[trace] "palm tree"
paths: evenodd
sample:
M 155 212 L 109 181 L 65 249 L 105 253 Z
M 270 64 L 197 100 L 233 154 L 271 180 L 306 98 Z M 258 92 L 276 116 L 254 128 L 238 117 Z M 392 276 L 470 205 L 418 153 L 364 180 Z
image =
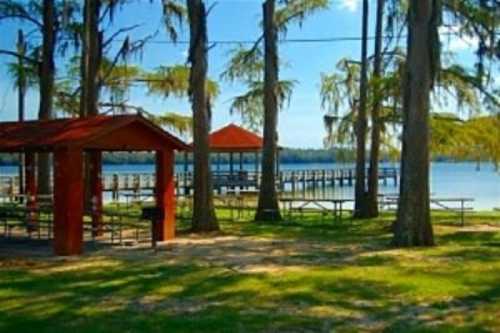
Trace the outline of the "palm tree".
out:
M 438 5 L 439 1 L 435 0 L 411 0 L 409 6 L 409 22 L 407 44 L 407 61 L 404 84 L 403 125 L 403 135 L 400 192 L 397 217 L 394 227 L 394 234 L 393 243 L 397 246 L 428 246 L 434 244 L 433 232 L 430 217 L 429 186 L 429 123 L 430 95 L 439 66 L 439 47 L 438 26 L 440 25 L 441 9 Z
M 212 180 L 210 168 L 209 149 L 209 142 L 208 138 L 210 129 L 210 101 L 206 92 L 207 67 L 208 69 L 207 58 L 208 47 L 207 42 L 207 23 L 206 25 L 207 14 L 203 0 L 187 0 L 188 14 L 190 29 L 190 39 L 189 56 L 188 60 L 191 64 L 191 68 L 189 80 L 189 93 L 192 105 L 193 113 L 193 143 L 194 165 L 194 189 L 192 229 L 196 232 L 204 232 L 218 230 L 219 228 L 214 208 Z

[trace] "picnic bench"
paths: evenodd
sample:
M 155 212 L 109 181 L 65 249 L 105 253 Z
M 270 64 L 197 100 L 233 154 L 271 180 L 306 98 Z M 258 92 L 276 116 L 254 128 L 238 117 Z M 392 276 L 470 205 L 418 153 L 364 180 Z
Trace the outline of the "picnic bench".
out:
M 459 215 L 462 227 L 465 225 L 465 213 L 469 211 L 473 211 L 473 207 L 466 205 L 469 203 L 474 202 L 474 198 L 442 198 L 430 197 L 430 204 L 436 206 L 437 206 L 437 210 L 441 210 L 453 212 Z M 399 195 L 382 195 L 381 206 L 387 209 L 394 209 L 398 206 Z M 459 205 L 451 205 L 455 203 Z
M 280 198 L 279 200 L 282 205 L 283 210 L 288 219 L 291 219 L 294 211 L 299 212 L 303 218 L 304 212 L 319 212 L 323 218 L 331 212 L 335 221 L 340 221 L 344 212 L 351 211 L 344 208 L 344 204 L 355 201 L 352 199 L 336 199 L 314 198 Z M 327 206 L 331 204 L 331 208 Z

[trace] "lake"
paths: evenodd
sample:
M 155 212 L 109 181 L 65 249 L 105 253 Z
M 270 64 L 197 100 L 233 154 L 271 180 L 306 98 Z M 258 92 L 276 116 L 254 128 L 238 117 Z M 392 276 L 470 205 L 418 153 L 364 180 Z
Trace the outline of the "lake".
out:
M 492 164 L 485 163 L 481 165 L 481 170 L 477 172 L 475 163 L 467 163 L 433 162 L 431 166 L 431 191 L 434 197 L 442 198 L 447 197 L 451 198 L 464 197 L 474 198 L 475 200 L 472 206 L 477 210 L 490 210 L 496 207 L 500 207 L 500 173 L 495 172 Z M 148 164 L 135 165 L 131 164 L 126 164 L 122 165 L 104 165 L 104 173 L 150 173 L 154 172 L 154 165 Z M 352 167 L 352 164 L 318 163 L 291 163 L 281 165 L 282 170 L 327 169 L 346 167 Z M 329 187 L 322 195 L 329 197 L 340 198 L 353 198 L 353 187 Z M 13 166 L 0 166 L 0 175 L 10 175 L 16 173 L 17 168 Z M 390 183 L 385 187 L 381 185 L 380 190 L 381 193 L 395 193 L 399 190 Z M 243 168 L 251 170 L 255 167 L 253 164 L 245 164 Z M 182 164 L 175 167 L 180 172 L 183 168 Z M 228 169 L 228 165 L 222 165 L 221 169 Z M 381 166 L 395 166 L 386 164 Z

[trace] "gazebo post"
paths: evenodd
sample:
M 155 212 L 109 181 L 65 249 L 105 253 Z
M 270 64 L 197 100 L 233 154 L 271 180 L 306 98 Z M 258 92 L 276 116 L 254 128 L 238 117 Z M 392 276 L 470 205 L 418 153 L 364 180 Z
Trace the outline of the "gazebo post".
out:
M 102 189 L 102 153 L 99 151 L 90 151 L 90 179 L 91 201 L 92 232 L 94 236 L 98 236 L 102 235 L 102 210 L 103 206 Z
M 230 172 L 229 179 L 228 179 L 230 184 L 235 184 L 234 183 L 234 175 L 233 177 L 234 171 L 234 155 L 232 151 L 229 154 L 229 162 Z M 231 190 L 233 190 L 236 188 L 232 185 L 230 187 Z
M 259 152 L 257 151 L 255 151 L 255 179 L 256 189 L 259 188 L 259 161 Z
M 188 173 L 188 153 L 186 150 L 183 154 L 184 166 L 184 172 Z
M 188 164 L 188 152 L 186 151 L 185 150 L 183 154 L 184 170 L 183 178 L 184 190 L 184 195 L 189 195 L 189 191 L 190 191 L 188 183 L 188 179 L 190 179 L 190 177 L 188 177 L 188 173 L 189 169 Z M 180 180 L 181 179 L 177 180 L 180 181 Z
M 234 165 L 233 165 L 234 163 L 233 152 L 230 152 L 229 155 L 229 161 L 230 173 L 231 177 L 234 171 Z
M 82 253 L 83 237 L 83 197 L 84 189 L 82 157 L 82 151 L 74 149 L 60 148 L 55 150 L 54 155 L 54 251 L 56 255 L 76 255 Z
M 29 210 L 29 220 L 28 222 L 31 227 L 35 227 L 35 225 L 37 218 L 36 213 L 32 210 L 36 209 L 37 203 L 37 184 L 36 180 L 35 159 L 35 154 L 32 152 L 25 152 L 25 177 L 26 205 Z
M 172 240 L 175 236 L 175 185 L 173 168 L 174 166 L 174 152 L 170 148 L 156 151 L 156 204 L 163 214 L 163 220 L 159 223 L 155 224 L 155 236 L 156 240 L 161 241 Z

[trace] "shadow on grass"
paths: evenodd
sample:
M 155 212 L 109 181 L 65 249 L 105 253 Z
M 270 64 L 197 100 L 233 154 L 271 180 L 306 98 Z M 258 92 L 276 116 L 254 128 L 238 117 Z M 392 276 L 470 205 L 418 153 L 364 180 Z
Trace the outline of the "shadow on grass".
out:
M 145 250 L 128 250 L 107 255 L 93 254 L 67 260 L 39 258 L 17 266 L 13 263 L 0 266 L 0 332 L 15 332 L 195 332 L 329 331 L 336 330 L 356 331 L 370 328 L 376 331 L 399 332 L 431 332 L 435 331 L 478 332 L 485 331 L 484 323 L 494 327 L 488 320 L 473 318 L 484 307 L 494 313 L 500 296 L 500 289 L 491 277 L 483 278 L 474 276 L 473 265 L 483 267 L 482 262 L 497 258 L 497 247 L 486 244 L 495 244 L 499 239 L 487 232 L 458 232 L 437 236 L 444 249 L 430 249 L 445 258 L 463 258 L 465 264 L 449 266 L 445 263 L 426 261 L 427 250 L 407 250 L 418 259 L 381 255 L 379 251 L 388 248 L 390 217 L 372 221 L 344 221 L 338 225 L 311 218 L 291 224 L 238 222 L 222 222 L 223 231 L 234 238 L 203 245 L 184 245 L 196 249 L 187 260 L 180 261 L 178 252 L 155 256 L 147 254 Z M 272 256 L 271 250 L 284 244 L 299 245 L 299 240 L 305 240 L 307 246 L 291 253 L 278 252 L 278 271 L 257 272 L 233 269 L 224 260 L 240 260 L 239 256 Z M 436 301 L 424 284 L 452 284 L 449 299 Z M 453 246 L 447 249 L 450 244 L 473 248 L 473 252 Z M 255 249 L 245 249 L 247 242 L 254 242 Z M 260 261 L 261 266 L 271 266 L 269 261 Z M 467 282 L 467 295 L 460 295 Z M 447 319 L 457 315 L 460 320 Z

